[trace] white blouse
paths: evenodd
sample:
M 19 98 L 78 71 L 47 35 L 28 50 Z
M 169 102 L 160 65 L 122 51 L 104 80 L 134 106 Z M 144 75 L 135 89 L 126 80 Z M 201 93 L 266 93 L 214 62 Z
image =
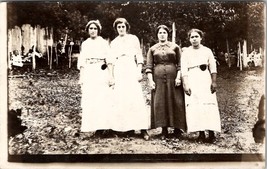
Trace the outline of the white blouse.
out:
M 84 66 L 85 66 L 87 58 L 88 59 L 93 58 L 102 59 L 106 59 L 106 63 L 107 62 L 110 62 L 107 60 L 108 58 L 109 46 L 108 41 L 104 40 L 101 36 L 99 36 L 95 38 L 97 39 L 93 39 L 89 38 L 83 42 L 81 46 L 81 50 L 80 55 L 78 59 L 78 63 L 77 65 L 78 69 L 79 69 Z
M 191 68 L 204 64 L 208 65 L 208 67 L 210 71 L 210 73 L 217 73 L 216 61 L 214 56 L 212 52 L 208 47 L 201 45 L 200 44 L 200 48 L 196 49 L 195 49 L 191 46 L 187 48 L 182 52 L 181 63 L 181 70 L 182 76 L 184 76 L 188 75 L 188 70 Z
M 112 41 L 110 45 L 111 49 L 111 54 L 113 62 L 117 58 L 125 56 L 130 57 L 136 56 L 137 63 L 142 63 L 142 65 L 144 61 L 143 60 L 142 51 L 141 51 L 139 39 L 138 40 L 137 36 L 130 34 L 126 34 L 126 35 L 122 37 L 118 36 Z

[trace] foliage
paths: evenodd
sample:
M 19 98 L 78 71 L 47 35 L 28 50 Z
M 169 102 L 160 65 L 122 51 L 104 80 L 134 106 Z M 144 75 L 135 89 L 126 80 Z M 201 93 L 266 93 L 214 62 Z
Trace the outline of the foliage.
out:
M 264 2 L 244 2 L 246 1 L 236 2 L 213 1 L 207 2 L 194 2 L 154 1 L 142 1 L 114 2 L 110 1 L 80 2 L 65 1 L 61 2 L 12 2 L 8 3 L 8 27 L 11 28 L 17 25 L 19 26 L 26 23 L 37 25 L 53 27 L 56 33 L 55 38 L 62 37 L 67 26 L 70 36 L 75 40 L 79 40 L 87 37 L 87 33 L 83 30 L 89 19 L 99 19 L 103 25 L 102 36 L 107 39 L 112 39 L 116 36 L 112 26 L 114 20 L 118 17 L 125 17 L 131 25 L 131 33 L 135 34 L 146 43 L 152 45 L 158 41 L 155 35 L 155 29 L 160 24 L 165 24 L 171 28 L 173 22 L 175 22 L 177 30 L 176 29 L 177 37 L 176 42 L 183 46 L 188 46 L 187 31 L 193 27 L 198 28 L 206 32 L 205 44 L 216 51 L 221 50 L 226 51 L 226 39 L 230 40 L 230 46 L 236 47 L 237 42 L 247 38 L 249 45 L 254 45 L 255 48 L 264 47 Z

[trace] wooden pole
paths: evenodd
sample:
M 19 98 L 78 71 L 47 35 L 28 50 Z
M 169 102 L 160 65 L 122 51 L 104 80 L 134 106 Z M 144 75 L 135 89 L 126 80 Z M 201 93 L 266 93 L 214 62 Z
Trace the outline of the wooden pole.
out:
M 238 46 L 238 54 L 237 52 L 238 56 L 238 64 L 241 71 L 242 71 L 242 66 L 243 68 L 242 62 L 241 49 L 241 44 L 239 41 Z
M 244 40 L 243 47 L 243 54 L 242 57 L 243 55 L 242 61 L 243 59 L 243 64 L 244 68 L 247 67 L 247 44 L 246 40 Z
M 12 47 L 12 30 L 8 30 L 8 54 L 7 52 L 8 56 L 8 67 L 11 71 L 12 68 L 11 63 Z
M 72 51 L 72 46 L 74 45 L 69 45 L 71 46 L 67 48 L 70 48 L 68 49 L 69 63 L 69 68 L 71 68 L 71 61 L 72 57 L 71 59 Z
M 176 31 L 175 22 L 173 22 L 172 27 L 172 42 L 175 43 L 176 41 Z
M 32 28 L 33 33 L 32 34 L 32 43 L 33 47 L 32 60 L 32 69 L 35 70 L 36 68 L 36 61 L 35 57 L 36 49 L 37 42 L 36 37 L 36 28 Z
M 46 49 L 47 55 L 48 65 L 50 65 L 50 58 L 49 53 L 48 40 L 48 31 L 46 27 L 45 29 L 45 34 L 46 40 L 45 38 L 46 44 Z
M 229 47 L 228 39 L 226 39 L 226 43 L 228 56 L 228 65 L 229 69 L 231 66 L 231 62 L 230 57 L 231 59 Z

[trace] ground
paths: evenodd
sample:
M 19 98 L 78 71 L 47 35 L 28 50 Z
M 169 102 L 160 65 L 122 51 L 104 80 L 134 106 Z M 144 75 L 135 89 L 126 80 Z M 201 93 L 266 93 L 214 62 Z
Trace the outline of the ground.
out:
M 203 143 L 197 143 L 194 139 L 197 133 L 183 133 L 183 139 L 169 138 L 171 139 L 161 140 L 155 136 L 160 133 L 160 129 L 148 130 L 152 140 L 146 141 L 138 137 L 139 131 L 136 131 L 136 137 L 128 137 L 94 138 L 90 137 L 94 133 L 79 133 L 81 122 L 81 110 L 80 106 L 81 94 L 80 87 L 78 83 L 79 71 L 74 69 L 56 70 L 48 70 L 42 69 L 34 71 L 29 71 L 13 70 L 9 72 L 8 85 L 8 109 L 22 109 L 22 117 L 23 124 L 29 128 L 22 134 L 19 134 L 14 137 L 9 138 L 9 154 L 114 154 L 179 154 L 228 153 L 264 153 L 264 145 L 255 143 L 252 134 L 252 129 L 257 120 L 258 106 L 260 97 L 264 92 L 264 68 L 254 68 L 241 71 L 236 68 L 229 68 L 222 65 L 218 67 L 218 76 L 217 80 L 218 88 L 217 94 L 222 124 L 222 133 L 216 133 L 217 138 L 217 142 L 213 144 Z M 150 101 L 150 92 L 146 85 L 146 78 L 144 74 L 144 79 L 142 83 L 147 104 L 149 107 Z

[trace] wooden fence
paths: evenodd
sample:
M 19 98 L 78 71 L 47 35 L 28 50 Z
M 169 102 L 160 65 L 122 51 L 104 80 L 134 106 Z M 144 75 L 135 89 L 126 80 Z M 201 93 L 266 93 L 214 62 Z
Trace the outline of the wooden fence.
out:
M 10 69 L 11 67 L 10 59 L 12 51 L 18 50 L 20 55 L 24 56 L 28 53 L 30 49 L 33 49 L 39 52 L 43 55 L 49 56 L 48 48 L 52 48 L 54 42 L 53 37 L 53 29 L 51 28 L 42 28 L 39 26 L 32 27 L 31 25 L 27 24 L 25 24 L 20 27 L 16 26 L 12 29 L 8 29 L 8 49 L 7 47 L 8 55 L 8 64 Z M 35 68 L 34 61 L 34 56 L 33 59 L 33 68 Z

